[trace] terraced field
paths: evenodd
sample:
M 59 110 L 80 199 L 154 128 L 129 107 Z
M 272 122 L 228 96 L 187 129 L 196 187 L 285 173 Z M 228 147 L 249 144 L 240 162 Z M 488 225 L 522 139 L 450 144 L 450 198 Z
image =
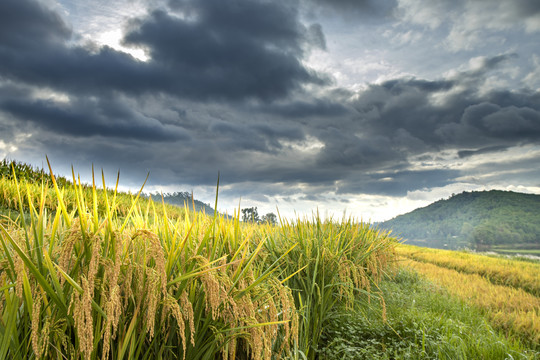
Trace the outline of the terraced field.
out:
M 443 287 L 453 294 L 482 310 L 496 328 L 502 329 L 510 335 L 519 337 L 537 347 L 540 341 L 540 263 L 499 258 L 463 252 L 429 249 L 403 245 L 397 248 L 397 252 L 402 258 L 403 266 L 414 269 L 432 281 Z

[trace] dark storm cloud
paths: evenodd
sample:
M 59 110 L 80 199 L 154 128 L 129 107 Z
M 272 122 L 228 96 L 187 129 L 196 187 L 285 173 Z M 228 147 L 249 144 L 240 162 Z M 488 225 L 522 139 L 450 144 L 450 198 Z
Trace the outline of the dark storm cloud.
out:
M 29 134 L 40 130 L 40 136 L 33 136 L 24 147 L 50 154 L 58 163 L 67 158 L 83 167 L 92 162 L 103 164 L 109 172 L 122 168 L 127 179 L 144 179 L 147 170 L 151 172 L 150 184 L 187 184 L 213 186 L 220 170 L 222 183 L 232 185 L 223 192 L 240 196 L 255 193 L 271 196 L 281 195 L 318 201 L 330 192 L 340 195 L 365 193 L 398 196 L 414 190 L 447 185 L 463 175 L 460 171 L 448 169 L 421 170 L 412 163 L 411 157 L 448 150 L 462 158 L 503 150 L 518 145 L 540 143 L 540 92 L 530 90 L 501 91 L 489 88 L 486 80 L 491 72 L 515 60 L 515 55 L 507 54 L 483 59 L 474 69 L 436 80 L 401 78 L 371 85 L 356 94 L 344 89 L 329 90 L 327 76 L 312 71 L 304 65 L 311 47 L 326 49 L 324 29 L 320 24 L 302 25 L 297 2 L 252 0 L 200 0 L 170 1 L 173 10 L 150 10 L 145 16 L 131 21 L 126 29 L 124 45 L 145 49 L 150 58 L 145 62 L 107 46 L 81 45 L 61 17 L 36 2 L 25 0 L 2 0 L 0 4 L 0 129 L 12 135 L 19 125 Z M 338 11 L 346 16 L 366 15 L 379 19 L 389 16 L 397 5 L 395 1 L 341 1 L 311 0 L 320 11 Z M 312 84 L 317 84 L 316 95 L 308 93 Z
M 375 18 L 391 16 L 398 4 L 397 0 L 303 0 L 306 4 L 310 5 L 314 4 L 320 7 L 323 14 L 326 12 L 333 12 L 345 17 L 345 18 L 352 19 L 360 17 L 370 20 L 375 20 Z
M 143 19 L 133 20 L 124 40 L 127 45 L 145 47 L 152 57 L 148 62 L 140 62 L 131 56 L 108 47 L 74 46 L 69 44 L 71 33 L 58 15 L 34 2 L 26 0 L 5 0 L 0 5 L 0 21 L 2 33 L 0 40 L 0 75 L 5 78 L 78 94 L 98 93 L 118 91 L 133 95 L 160 92 L 183 98 L 203 100 L 214 99 L 241 100 L 253 98 L 268 101 L 287 96 L 307 83 L 322 84 L 326 81 L 303 65 L 302 60 L 310 31 L 299 22 L 294 8 L 278 3 L 245 0 L 235 4 L 210 0 L 187 2 L 196 12 L 196 20 L 187 20 L 158 9 Z
M 185 7 L 195 13 L 194 20 L 185 20 L 163 11 L 155 11 L 147 18 L 133 22 L 131 31 L 124 37 L 125 45 L 142 47 L 149 50 L 153 62 L 158 66 L 171 70 L 171 74 L 182 74 L 178 80 L 177 89 L 185 96 L 205 99 L 209 98 L 240 99 L 248 98 L 271 99 L 282 98 L 305 83 L 321 83 L 325 82 L 313 72 L 303 66 L 300 61 L 304 52 L 303 48 L 307 35 L 318 32 L 308 30 L 299 23 L 295 9 L 280 3 L 245 0 L 233 4 L 217 0 L 206 0 L 202 1 L 185 1 L 178 5 L 179 12 Z
M 361 93 L 355 105 L 360 114 L 359 122 L 367 133 L 386 137 L 391 139 L 398 135 L 398 131 L 403 131 L 433 150 L 448 148 L 505 145 L 517 144 L 521 142 L 540 143 L 539 123 L 540 107 L 540 93 L 528 90 L 504 91 L 493 90 L 489 91 L 480 91 L 487 71 L 501 61 L 501 59 L 488 59 L 482 69 L 460 74 L 455 79 L 431 81 L 412 79 L 397 79 L 377 85 L 371 85 L 365 92 Z
M 357 111 L 356 115 L 345 114 L 312 121 L 310 131 L 323 145 L 315 159 L 314 165 L 333 173 L 338 183 L 339 193 L 377 193 L 395 196 L 404 195 L 409 191 L 448 185 L 460 176 L 460 171 L 451 169 L 417 170 L 410 163 L 412 157 L 428 153 L 436 154 L 448 150 L 456 151 L 460 158 L 489 153 L 527 144 L 540 144 L 540 92 L 525 89 L 512 91 L 486 90 L 485 86 L 489 73 L 515 58 L 513 54 L 481 60 L 475 69 L 454 74 L 450 77 L 436 80 L 401 78 L 370 85 L 366 90 L 359 92 L 352 105 Z M 432 158 L 435 164 L 442 162 Z
M 241 101 L 254 98 L 260 100 L 249 106 L 269 106 L 274 101 L 291 95 L 307 83 L 324 84 L 327 80 L 303 66 L 302 61 L 310 46 L 324 48 L 325 40 L 320 24 L 306 27 L 299 22 L 294 2 L 241 1 L 234 3 L 207 0 L 176 2 L 176 15 L 156 10 L 130 23 L 124 43 L 144 47 L 152 57 L 146 63 L 107 46 L 76 43 L 77 37 L 58 14 L 35 1 L 25 0 L 5 0 L 0 3 L 0 107 L 3 126 L 13 128 L 25 126 L 29 132 L 36 129 L 49 131 L 50 138 L 44 139 L 43 150 L 63 144 L 68 155 L 82 151 L 81 141 L 88 141 L 92 149 L 96 136 L 150 142 L 181 142 L 175 157 L 157 155 L 158 161 L 150 162 L 152 169 L 171 166 L 169 162 L 196 163 L 188 178 L 196 182 L 208 174 L 196 172 L 204 166 L 212 167 L 212 171 L 229 162 L 222 159 L 227 152 L 252 151 L 275 153 L 282 147 L 281 140 L 296 141 L 304 138 L 305 132 L 298 126 L 257 116 L 241 110 Z M 144 147 L 135 151 L 125 142 L 121 142 L 128 153 L 145 157 L 141 152 L 162 153 L 158 148 Z M 214 104 L 210 99 L 220 102 L 215 114 L 202 114 Z M 176 16 L 186 8 L 195 17 L 187 19 Z M 330 110 L 338 105 L 326 105 L 314 104 L 314 111 L 324 106 Z M 111 162 L 110 155 L 101 157 L 94 149 L 93 155 Z M 54 132 L 70 141 L 58 142 Z M 220 122 L 223 110 L 231 116 Z M 116 150 L 114 157 L 119 159 L 121 151 Z M 37 92 L 45 92 L 46 96 L 35 96 Z M 241 120 L 253 116 L 252 122 Z M 189 171 L 183 168 L 178 172 L 185 174 Z M 182 143 L 191 140 L 189 148 Z M 52 100 L 61 95 L 63 101 Z M 234 163 L 228 167 L 234 172 Z
M 393 196 L 406 196 L 408 191 L 412 191 L 435 187 L 442 187 L 451 183 L 461 174 L 458 170 L 442 169 L 438 170 L 423 170 L 411 171 L 413 170 L 378 172 L 375 174 L 356 174 L 338 182 L 337 194 L 375 194 Z
M 270 105 L 264 105 L 257 108 L 258 110 L 287 118 L 299 118 L 322 117 L 332 117 L 350 114 L 352 109 L 343 103 L 329 99 L 314 99 L 309 101 L 297 100 L 290 101 L 284 104 L 274 103 Z
M 344 167 L 365 170 L 383 166 L 389 161 L 395 163 L 406 159 L 393 146 L 391 139 L 385 136 L 361 137 L 344 129 L 333 127 L 323 131 L 319 134 L 319 138 L 325 145 L 318 157 L 317 165 L 326 168 Z
M 506 146 L 489 146 L 491 147 L 487 147 L 475 150 L 462 150 L 458 151 L 458 154 L 459 158 L 466 158 L 475 155 L 487 154 L 490 153 L 503 151 L 509 148 Z
M 99 135 L 109 137 L 121 137 L 152 141 L 162 141 L 185 140 L 189 137 L 181 129 L 170 126 L 165 126 L 156 119 L 150 118 L 138 112 L 118 99 L 96 98 L 85 98 L 75 99 L 66 103 L 61 103 L 50 100 L 32 100 L 7 97 L 0 99 L 0 110 L 22 121 L 26 121 L 43 130 L 55 131 L 63 134 L 81 137 Z
M 215 142 L 221 145 L 221 151 L 255 151 L 267 153 L 274 153 L 283 147 L 279 140 L 303 140 L 304 134 L 300 128 L 288 125 L 271 126 L 271 125 L 262 123 L 242 124 L 238 124 L 219 120 L 215 120 L 210 126 L 208 130 L 215 135 Z
M 14 50 L 35 47 L 46 46 L 67 40 L 71 35 L 71 31 L 59 15 L 34 1 L 14 0 L 3 0 L 0 4 L 0 43 L 3 51 L 10 48 Z

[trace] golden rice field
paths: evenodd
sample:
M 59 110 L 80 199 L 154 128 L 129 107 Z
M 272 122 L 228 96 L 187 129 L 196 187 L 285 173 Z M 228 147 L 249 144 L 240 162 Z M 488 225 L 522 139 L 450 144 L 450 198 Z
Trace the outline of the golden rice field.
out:
M 423 248 L 413 246 L 403 245 L 396 249 L 399 255 L 421 262 L 425 262 L 466 273 L 481 275 L 496 284 L 511 286 L 516 288 L 520 288 L 536 296 L 540 296 L 540 263 L 527 262 L 493 257 L 465 252 Z
M 527 264 L 520 261 L 511 261 L 500 259 L 501 263 L 508 264 L 510 269 L 506 274 L 513 274 L 511 286 L 495 284 L 486 276 L 471 270 L 477 268 L 483 269 L 486 263 L 499 260 L 474 254 L 476 262 L 471 261 L 468 271 L 455 270 L 454 265 L 463 253 L 444 251 L 432 251 L 432 249 L 416 248 L 400 246 L 397 251 L 402 257 L 402 266 L 413 268 L 430 280 L 445 288 L 450 292 L 472 305 L 482 309 L 495 327 L 505 330 L 507 334 L 520 337 L 536 346 L 540 343 L 540 297 L 514 285 L 526 283 L 522 278 L 515 281 L 515 277 L 522 275 L 527 279 L 540 279 L 540 273 L 533 265 L 531 273 L 526 273 L 522 265 Z M 443 254 L 448 254 L 449 261 L 442 260 Z M 465 259 L 461 266 L 466 267 Z M 430 260 L 419 261 L 415 258 Z M 425 251 L 425 256 L 418 255 Z M 498 271 L 499 277 L 502 272 Z
M 99 191 L 95 185 L 83 186 L 74 178 L 75 185 L 61 189 L 53 179 L 53 184 L 19 181 L 2 177 L 0 185 L 3 206 L 26 214 L 14 220 L 4 216 L 0 220 L 0 359 L 259 359 L 282 358 L 315 359 L 317 346 L 329 311 L 337 306 L 364 299 L 394 262 L 396 240 L 352 219 L 322 221 L 316 214 L 311 219 L 283 220 L 279 227 L 261 226 L 239 223 L 239 212 L 234 219 L 174 209 L 141 199 L 138 194 L 130 196 L 118 194 L 115 190 Z

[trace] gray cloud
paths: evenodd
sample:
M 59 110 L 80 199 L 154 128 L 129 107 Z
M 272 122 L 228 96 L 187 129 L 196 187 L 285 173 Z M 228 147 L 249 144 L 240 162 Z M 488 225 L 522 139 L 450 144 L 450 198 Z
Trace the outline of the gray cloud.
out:
M 375 194 L 391 196 L 405 196 L 407 192 L 435 187 L 442 187 L 454 182 L 454 179 L 460 175 L 460 171 L 456 170 L 445 169 L 439 170 L 422 170 L 414 171 L 408 170 L 379 172 L 375 174 L 357 174 L 346 178 L 339 182 L 336 194 Z
M 300 61 L 304 54 L 303 47 L 307 40 L 305 33 L 318 35 L 318 41 L 322 42 L 322 31 L 316 27 L 310 32 L 298 21 L 296 9 L 279 2 L 249 1 L 245 0 L 235 5 L 216 0 L 177 1 L 178 11 L 185 8 L 194 13 L 195 20 L 184 20 L 160 10 L 153 12 L 149 17 L 132 22 L 131 31 L 123 38 L 126 45 L 143 47 L 148 49 L 155 64 L 171 70 L 171 74 L 178 74 L 177 89 L 183 96 L 188 97 L 207 99 L 212 97 L 230 99 L 254 98 L 263 99 L 282 98 L 305 83 L 323 84 L 324 80 L 302 65 Z
M 509 148 L 506 146 L 488 146 L 490 147 L 486 147 L 475 150 L 462 150 L 458 151 L 458 154 L 459 158 L 466 158 L 475 155 L 487 154 L 490 153 L 503 151 Z
M 31 1 L 3 0 L 0 4 L 0 44 L 2 44 L 2 51 L 11 50 L 16 50 L 35 47 L 47 46 L 51 44 L 60 43 L 70 38 L 71 34 L 70 28 L 57 13 L 46 8 L 38 2 Z
M 480 90 L 486 75 L 494 66 L 507 57 L 498 57 L 486 61 L 481 69 L 461 73 L 451 80 L 428 81 L 413 79 L 398 79 L 374 85 L 360 95 L 355 105 L 360 115 L 359 121 L 367 133 L 392 138 L 400 131 L 404 131 L 413 138 L 418 139 L 428 147 L 435 150 L 439 149 L 478 146 L 508 145 L 523 142 L 539 143 L 540 139 L 538 128 L 538 118 L 540 114 L 539 93 L 530 90 L 500 91 L 496 90 L 485 92 Z M 439 100 L 434 101 L 433 95 L 438 95 Z
M 420 76 L 406 77 L 401 69 L 374 84 L 355 84 L 356 92 L 330 83 L 330 75 L 316 72 L 305 66 L 310 54 L 323 54 L 319 68 L 326 69 L 325 52 L 310 52 L 314 48 L 330 51 L 336 38 L 326 37 L 327 23 L 320 17 L 314 25 L 305 24 L 301 6 L 309 6 L 318 15 L 330 13 L 351 19 L 361 17 L 368 25 L 395 16 L 396 1 L 272 1 L 170 0 L 167 6 L 152 9 L 126 26 L 123 45 L 145 49 L 150 58 L 144 62 L 111 47 L 78 43 L 78 34 L 56 13 L 30 0 L 5 0 L 0 3 L 0 129 L 3 139 L 30 136 L 19 143 L 19 154 L 48 154 L 56 163 L 73 162 L 82 167 L 100 163 L 110 174 L 121 168 L 124 179 L 139 184 L 150 170 L 150 185 L 214 186 L 219 170 L 226 197 L 251 196 L 262 203 L 274 197 L 313 201 L 343 201 L 344 195 L 367 194 L 402 196 L 411 191 L 448 185 L 465 175 L 447 164 L 442 153 L 453 154 L 455 162 L 527 144 L 540 144 L 540 92 L 522 88 L 507 89 L 492 79 L 507 79 L 500 74 L 524 58 L 512 53 L 474 59 L 472 69 L 456 71 L 435 79 Z M 485 169 L 493 169 L 498 164 L 487 164 Z M 363 67 L 362 61 L 354 62 L 354 66 Z M 344 71 L 342 76 L 355 76 Z M 372 62 L 365 67 L 380 65 Z
M 133 20 L 124 40 L 125 45 L 143 47 L 151 53 L 151 60 L 142 63 L 131 56 L 108 47 L 69 46 L 70 33 L 59 16 L 35 3 L 27 0 L 16 1 L 6 0 L 0 9 L 3 34 L 19 34 L 13 37 L 3 36 L 0 45 L 0 74 L 6 78 L 35 85 L 45 86 L 77 94 L 119 91 L 133 95 L 161 92 L 184 98 L 203 100 L 214 99 L 242 100 L 251 98 L 269 101 L 287 96 L 307 83 L 324 84 L 325 80 L 301 63 L 309 31 L 299 22 L 294 8 L 282 4 L 257 1 L 244 1 L 242 6 L 225 5 L 219 1 L 210 0 L 186 2 L 197 14 L 196 20 L 185 20 L 161 10 L 154 11 L 146 18 Z
M 52 100 L 32 100 L 11 98 L 6 100 L 0 100 L 0 109 L 14 117 L 32 124 L 43 130 L 48 130 L 79 137 L 86 137 L 98 135 L 109 137 L 130 138 L 149 141 L 162 141 L 185 140 L 189 139 L 185 132 L 177 127 L 164 125 L 158 120 L 144 115 L 118 99 L 99 98 L 95 99 L 78 98 L 66 103 L 59 103 Z
M 303 100 L 294 100 L 283 103 L 275 103 L 259 106 L 253 109 L 258 110 L 268 113 L 288 118 L 296 118 L 325 117 L 331 117 L 345 115 L 351 113 L 352 109 L 345 103 L 331 99 L 310 99 L 309 101 Z
M 372 21 L 387 17 L 392 16 L 395 9 L 397 8 L 398 2 L 397 0 L 303 0 L 307 5 L 309 7 L 315 5 L 319 8 L 315 10 L 311 9 L 310 11 L 314 11 L 319 13 L 319 15 L 335 14 L 350 20 L 361 18 L 364 20 Z

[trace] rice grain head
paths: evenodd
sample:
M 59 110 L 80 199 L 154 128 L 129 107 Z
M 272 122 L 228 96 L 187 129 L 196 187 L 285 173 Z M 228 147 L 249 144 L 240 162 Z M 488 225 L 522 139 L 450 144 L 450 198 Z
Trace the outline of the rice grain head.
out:
M 32 348 L 37 359 L 41 357 L 41 348 L 39 344 L 39 336 L 40 320 L 41 322 L 40 316 L 42 300 L 39 292 L 36 293 L 33 299 L 32 308 L 31 331 L 31 338 Z
M 70 306 L 72 310 L 80 349 L 85 360 L 90 360 L 93 349 L 93 321 L 91 311 L 91 304 L 92 298 L 88 280 L 82 276 L 81 281 L 83 293 L 74 292 Z
M 23 281 L 22 279 L 24 275 L 22 274 L 26 274 L 26 268 L 22 259 L 19 255 L 13 256 L 14 258 L 14 265 L 17 278 L 15 285 L 15 293 L 17 297 L 21 300 L 23 299 Z
M 195 339 L 194 341 L 195 329 L 194 320 L 195 320 L 193 308 L 191 303 L 189 300 L 188 295 L 186 291 L 184 291 L 181 296 L 180 299 L 180 303 L 182 311 L 183 317 L 185 320 L 187 319 L 189 325 L 190 331 L 190 339 L 193 346 L 195 346 Z
M 72 223 L 72 225 L 64 239 L 61 245 L 60 255 L 58 265 L 63 271 L 69 274 L 71 271 L 70 265 L 73 254 L 73 250 L 75 243 L 81 240 L 80 227 L 80 222 L 79 218 L 75 218 Z M 61 284 L 63 284 L 65 281 L 64 277 L 58 272 L 58 277 Z

